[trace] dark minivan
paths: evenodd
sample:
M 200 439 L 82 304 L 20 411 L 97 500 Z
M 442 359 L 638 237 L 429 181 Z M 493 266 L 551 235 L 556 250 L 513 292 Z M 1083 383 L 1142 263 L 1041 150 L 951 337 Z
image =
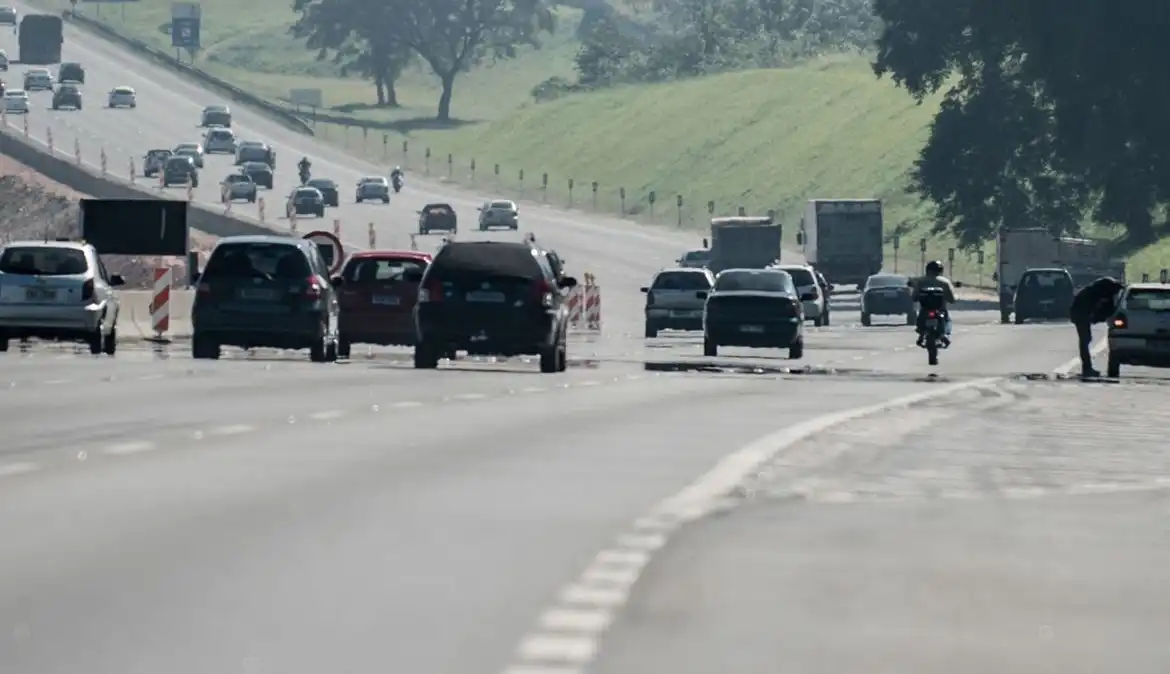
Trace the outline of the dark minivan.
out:
M 457 350 L 465 350 L 471 355 L 495 355 L 506 356 L 540 354 L 540 372 L 553 373 L 567 369 L 566 345 L 569 321 L 567 298 L 563 292 L 576 286 L 576 279 L 567 275 L 558 279 L 545 251 L 528 241 L 521 243 L 485 241 L 456 242 L 441 247 L 423 275 L 414 313 L 416 334 L 414 366 L 421 369 L 435 368 L 440 358 Z
M 339 307 L 335 289 L 329 279 L 329 270 L 314 243 L 303 239 L 275 235 L 225 237 L 216 245 L 203 272 L 196 276 L 197 288 L 192 313 L 192 356 L 198 359 L 217 359 L 223 346 L 253 348 L 308 349 L 313 362 L 329 362 L 337 359 Z

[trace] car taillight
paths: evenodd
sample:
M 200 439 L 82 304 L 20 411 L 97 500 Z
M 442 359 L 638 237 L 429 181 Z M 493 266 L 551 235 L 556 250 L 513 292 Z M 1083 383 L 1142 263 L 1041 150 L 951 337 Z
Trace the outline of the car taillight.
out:
M 420 303 L 433 302 L 440 302 L 442 299 L 442 286 L 440 282 L 436 281 L 432 281 L 418 291 L 417 301 Z
M 315 275 L 309 277 L 307 281 L 307 286 L 305 292 L 306 299 L 313 300 L 321 299 L 323 292 L 323 284 L 322 279 Z
M 536 300 L 544 307 L 552 307 L 553 303 L 553 287 L 544 279 L 540 279 L 533 285 L 533 294 Z
M 1119 314 L 1113 318 L 1110 324 L 1111 328 L 1116 329 L 1126 329 L 1128 326 L 1128 322 L 1127 317 L 1123 314 Z
M 927 314 L 928 318 L 937 318 L 938 316 L 938 312 L 933 310 L 929 310 Z
M 94 298 L 95 290 L 94 279 L 88 279 L 83 283 L 81 297 L 82 301 L 89 301 Z
M 646 302 L 648 306 L 654 304 L 655 300 L 653 291 L 649 291 L 647 294 L 647 298 Z

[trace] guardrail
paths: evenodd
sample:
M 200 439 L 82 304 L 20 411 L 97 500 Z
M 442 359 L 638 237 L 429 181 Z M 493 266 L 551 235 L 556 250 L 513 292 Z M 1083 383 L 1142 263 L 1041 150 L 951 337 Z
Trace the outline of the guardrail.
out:
M 166 53 L 141 41 L 122 34 L 106 24 L 68 10 L 63 13 L 63 18 L 70 23 L 83 28 L 128 49 L 150 57 L 157 62 L 210 88 L 236 101 L 255 108 L 297 132 L 314 136 L 314 129 L 290 108 L 252 94 L 206 72 L 178 60 Z

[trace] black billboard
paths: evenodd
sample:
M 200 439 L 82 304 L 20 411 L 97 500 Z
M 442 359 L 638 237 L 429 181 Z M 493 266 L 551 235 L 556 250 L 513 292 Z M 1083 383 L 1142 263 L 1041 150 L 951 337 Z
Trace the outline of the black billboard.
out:
M 83 239 L 94 246 L 100 254 L 178 256 L 186 256 L 189 247 L 188 206 L 187 201 L 144 199 L 81 199 L 81 229 Z

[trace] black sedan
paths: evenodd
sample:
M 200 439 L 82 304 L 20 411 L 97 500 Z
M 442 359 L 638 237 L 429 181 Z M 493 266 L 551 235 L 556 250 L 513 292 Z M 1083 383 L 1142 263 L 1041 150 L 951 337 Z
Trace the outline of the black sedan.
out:
M 861 324 L 866 327 L 871 325 L 872 316 L 904 316 L 906 325 L 915 325 L 917 318 L 917 308 L 913 301 L 912 290 L 909 284 L 909 278 L 903 275 L 880 273 L 868 277 L 861 293 Z
M 334 181 L 323 178 L 315 178 L 307 181 L 306 186 L 315 188 L 321 193 L 325 201 L 326 206 L 333 207 L 338 207 L 339 201 L 338 186 Z
M 271 167 L 266 163 L 255 161 L 250 161 L 244 163 L 241 167 L 241 173 L 248 176 L 253 182 L 259 186 L 263 186 L 269 189 L 273 189 L 273 172 Z

